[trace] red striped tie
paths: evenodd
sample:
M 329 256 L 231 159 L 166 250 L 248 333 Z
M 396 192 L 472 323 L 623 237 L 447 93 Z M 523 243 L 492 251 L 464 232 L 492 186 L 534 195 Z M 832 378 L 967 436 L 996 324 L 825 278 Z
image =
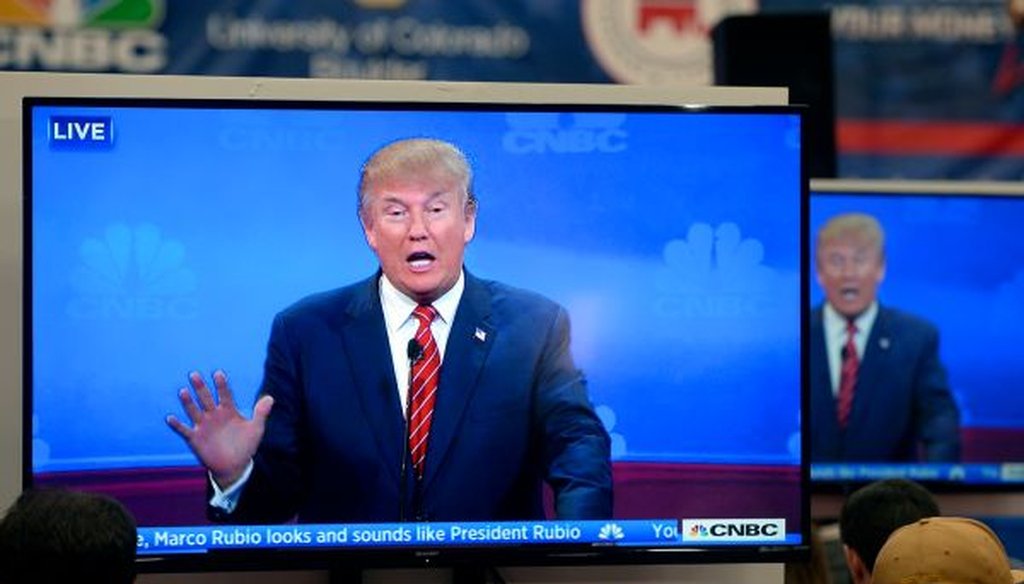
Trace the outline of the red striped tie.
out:
M 409 448 L 414 470 L 418 478 L 422 478 L 429 434 L 436 396 L 441 361 L 438 348 L 430 329 L 430 324 L 437 316 L 437 312 L 431 305 L 420 305 L 412 313 L 420 322 L 414 338 L 423 350 L 419 359 L 414 362 L 412 368 L 409 444 Z
M 837 411 L 839 427 L 845 429 L 851 411 L 859 364 L 855 339 L 857 328 L 852 320 L 847 322 L 847 340 L 842 352 L 840 383 L 838 395 Z

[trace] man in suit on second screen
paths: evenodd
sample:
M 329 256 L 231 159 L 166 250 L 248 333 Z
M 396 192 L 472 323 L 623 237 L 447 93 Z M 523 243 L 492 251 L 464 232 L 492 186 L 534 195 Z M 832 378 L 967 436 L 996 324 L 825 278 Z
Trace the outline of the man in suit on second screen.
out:
M 958 461 L 960 453 L 959 412 L 948 385 L 945 369 L 939 359 L 939 333 L 931 323 L 907 313 L 878 304 L 876 292 L 885 275 L 884 232 L 876 219 L 868 214 L 850 213 L 833 217 L 819 231 L 816 244 L 816 274 L 827 301 L 812 311 L 810 326 L 811 456 L 813 462 L 870 461 L 879 462 L 920 461 Z
M 362 282 L 306 298 L 278 314 L 271 330 L 261 391 L 251 421 L 238 414 L 224 372 L 215 372 L 212 392 L 197 372 L 190 375 L 193 394 L 185 387 L 178 394 L 192 425 L 167 418 L 210 472 L 213 519 L 235 523 L 286 521 L 296 516 L 300 522 L 479 521 L 543 518 L 542 482 L 551 486 L 559 519 L 598 519 L 612 516 L 612 493 L 609 438 L 588 399 L 584 378 L 570 356 L 568 315 L 562 307 L 536 294 L 476 278 L 463 268 L 464 249 L 474 236 L 477 205 L 472 193 L 470 168 L 463 154 L 451 144 L 430 138 L 395 141 L 374 153 L 362 168 L 357 209 L 367 242 L 379 260 L 380 271 Z

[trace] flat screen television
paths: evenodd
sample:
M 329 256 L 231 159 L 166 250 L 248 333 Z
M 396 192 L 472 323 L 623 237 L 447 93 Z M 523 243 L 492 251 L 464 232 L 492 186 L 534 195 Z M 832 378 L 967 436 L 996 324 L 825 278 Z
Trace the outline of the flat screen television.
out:
M 27 97 L 23 107 L 24 251 L 24 485 L 62 486 L 111 494 L 126 504 L 140 522 L 139 554 L 146 570 L 212 567 L 386 565 L 781 561 L 807 550 L 808 504 L 801 392 L 806 295 L 805 181 L 799 108 L 607 105 L 578 102 L 487 103 Z M 609 438 L 614 508 L 601 519 L 557 519 L 546 489 L 544 517 L 402 522 L 388 515 L 379 521 L 307 523 L 301 515 L 275 525 L 248 525 L 208 516 L 209 477 L 185 444 L 164 422 L 168 414 L 182 415 L 176 393 L 190 371 L 226 371 L 241 410 L 248 415 L 260 389 L 274 316 L 303 297 L 372 277 L 378 268 L 356 213 L 356 184 L 366 156 L 388 142 L 409 137 L 438 138 L 459 146 L 471 164 L 479 216 L 464 262 L 469 273 L 544 295 L 566 308 L 572 328 L 571 355 L 586 377 L 587 399 Z M 364 414 L 400 427 L 401 407 Z M 475 329 L 478 343 L 502 331 Z
M 855 213 L 875 217 L 884 235 L 884 274 L 876 287 L 879 329 L 870 332 L 859 364 L 868 381 L 858 380 L 853 397 L 853 408 L 847 432 L 869 431 L 876 436 L 873 454 L 836 449 L 835 394 L 831 389 L 822 328 L 810 331 L 809 342 L 811 409 L 811 475 L 815 488 L 828 490 L 884 478 L 903 477 L 923 482 L 937 490 L 1016 490 L 1024 486 L 1024 363 L 1017 354 L 1024 336 L 1024 242 L 1018 234 L 1024 219 L 1024 187 L 1009 183 L 897 181 L 811 180 L 810 219 L 812 266 L 809 295 L 812 314 L 821 314 L 826 293 L 816 279 L 826 258 L 816 257 L 814 243 L 821 228 L 834 217 Z M 867 294 L 851 267 L 848 294 Z M 912 444 L 909 451 L 893 446 L 899 440 Z M 842 353 L 841 339 L 833 347 Z

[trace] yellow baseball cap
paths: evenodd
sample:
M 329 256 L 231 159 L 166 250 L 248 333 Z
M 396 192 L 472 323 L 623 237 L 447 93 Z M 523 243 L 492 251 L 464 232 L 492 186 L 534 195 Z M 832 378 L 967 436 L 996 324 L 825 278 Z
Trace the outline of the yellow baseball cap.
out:
M 1012 570 L 1003 544 L 989 527 L 974 519 L 959 517 L 931 517 L 902 527 L 893 532 L 880 551 L 872 573 L 872 584 L 1024 584 L 1024 572 Z

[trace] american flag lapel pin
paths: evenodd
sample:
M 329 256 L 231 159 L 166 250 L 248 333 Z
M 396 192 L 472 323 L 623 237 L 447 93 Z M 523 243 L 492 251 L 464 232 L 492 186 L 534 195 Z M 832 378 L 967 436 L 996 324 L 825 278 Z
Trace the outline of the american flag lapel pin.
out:
M 474 333 L 474 337 L 477 341 L 482 342 L 486 342 L 487 333 L 481 328 L 477 327 Z

